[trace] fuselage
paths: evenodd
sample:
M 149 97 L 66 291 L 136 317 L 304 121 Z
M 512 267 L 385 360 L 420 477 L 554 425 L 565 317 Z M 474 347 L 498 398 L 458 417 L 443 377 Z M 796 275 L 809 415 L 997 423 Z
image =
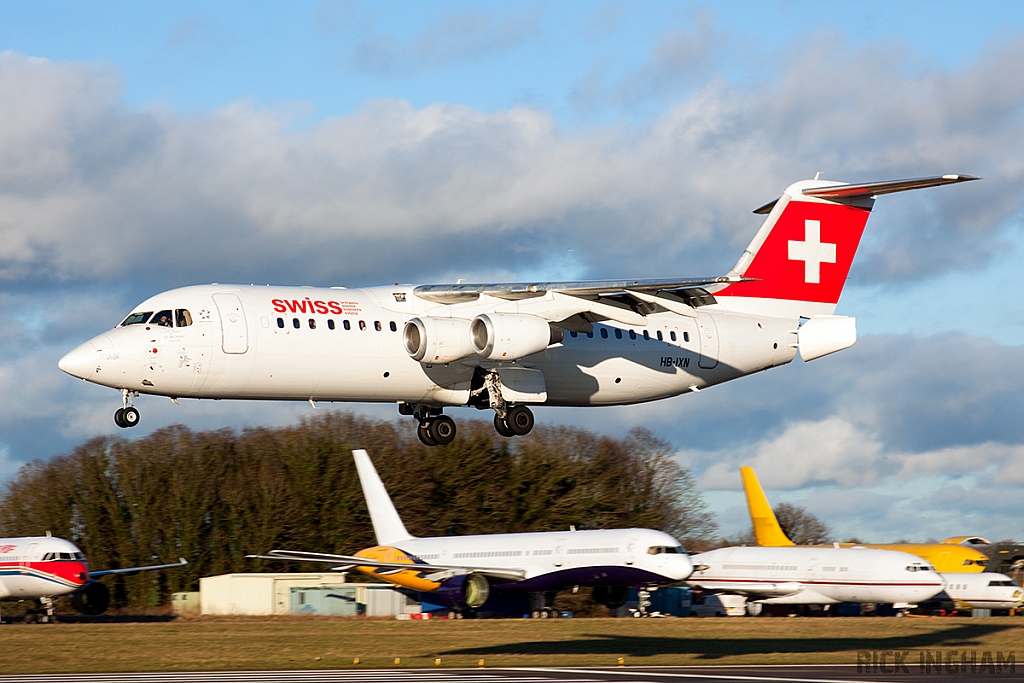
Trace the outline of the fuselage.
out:
M 362 551 L 358 556 L 387 561 L 403 561 L 407 558 L 411 563 L 454 565 L 483 569 L 520 570 L 525 574 L 521 581 L 494 584 L 494 590 L 541 591 L 556 591 L 576 585 L 609 586 L 659 585 L 683 580 L 691 574 L 693 566 L 687 553 L 671 535 L 648 529 L 622 529 L 442 537 L 411 538 L 391 546 L 380 546 Z M 367 568 L 362 571 L 374 576 L 415 590 L 432 591 L 439 586 L 439 579 L 425 578 L 415 571 L 404 572 L 372 571 Z
M 19 600 L 68 595 L 79 589 L 89 581 L 89 567 L 84 555 L 76 545 L 63 539 L 45 536 L 36 537 L 0 538 L 0 600 Z
M 1024 590 L 1007 575 L 989 572 L 968 574 L 960 573 L 944 573 L 946 583 L 944 591 L 933 599 L 953 601 L 958 607 L 969 609 L 973 608 L 990 609 L 1010 609 L 1020 607 L 1024 600 Z
M 858 547 L 852 548 L 821 548 L 799 547 L 779 548 L 754 546 L 724 548 L 695 555 L 692 559 L 696 568 L 688 582 L 707 590 L 747 595 L 754 601 L 777 604 L 831 604 L 844 602 L 917 603 L 929 599 L 944 589 L 943 577 L 918 557 L 907 553 Z
M 542 371 L 544 391 L 519 396 L 516 402 L 566 406 L 616 405 L 656 400 L 707 387 L 793 360 L 796 320 L 735 313 L 716 305 L 699 307 L 696 318 L 665 312 L 647 315 L 647 325 L 634 327 L 613 321 L 593 325 L 593 332 L 566 332 L 561 342 L 515 361 L 493 362 L 475 356 L 443 364 L 425 364 L 412 359 L 403 344 L 402 327 L 416 315 L 471 318 L 483 312 L 507 309 L 510 302 L 485 296 L 466 304 L 442 305 L 417 297 L 410 286 L 344 289 L 204 285 L 171 290 L 148 299 L 134 309 L 136 325 L 131 315 L 119 326 L 75 348 L 59 364 L 68 373 L 94 383 L 135 392 L 181 398 L 257 399 L 415 403 L 434 406 L 466 405 L 469 401 L 477 368 L 527 368 Z

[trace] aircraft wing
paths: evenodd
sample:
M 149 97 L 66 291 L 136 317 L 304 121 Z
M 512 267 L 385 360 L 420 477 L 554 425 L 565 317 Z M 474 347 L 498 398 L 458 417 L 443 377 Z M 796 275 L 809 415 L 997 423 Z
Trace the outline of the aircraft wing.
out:
M 781 598 L 796 594 L 803 590 L 804 586 L 798 582 L 770 582 L 726 581 L 711 579 L 703 580 L 691 577 L 686 583 L 708 591 L 712 591 L 734 593 L 756 599 Z
M 90 577 L 96 577 L 117 574 L 131 573 L 144 571 L 165 569 L 183 566 L 189 564 L 182 556 L 177 563 L 144 566 L 140 567 L 124 568 L 112 569 L 88 572 Z
M 299 551 L 273 550 L 267 555 L 246 555 L 250 558 L 273 560 L 320 562 L 337 565 L 333 570 L 344 571 L 358 567 L 370 567 L 387 570 L 378 574 L 398 573 L 404 571 L 428 572 L 432 575 L 425 578 L 434 578 L 436 575 L 474 573 L 505 581 L 517 582 L 526 579 L 526 570 L 511 568 L 499 568 L 458 565 L 443 565 L 402 562 L 388 562 L 355 556 Z
M 419 285 L 413 289 L 414 296 L 440 304 L 455 304 L 474 301 L 484 296 L 507 300 L 517 313 L 536 315 L 571 330 L 588 332 L 590 323 L 600 320 L 613 320 L 629 325 L 645 326 L 647 315 L 664 310 L 690 317 L 697 317 L 696 307 L 717 302 L 705 287 L 745 281 L 743 277 L 699 277 L 687 279 L 642 279 L 595 281 L 515 283 L 444 284 Z

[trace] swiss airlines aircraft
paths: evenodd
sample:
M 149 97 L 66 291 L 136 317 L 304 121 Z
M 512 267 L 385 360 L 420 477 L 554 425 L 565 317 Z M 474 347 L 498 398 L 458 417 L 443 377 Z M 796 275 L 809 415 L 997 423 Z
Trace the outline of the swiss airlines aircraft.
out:
M 100 576 L 172 568 L 188 564 L 183 557 L 178 563 L 94 571 L 90 571 L 85 556 L 75 544 L 60 538 L 46 536 L 36 537 L 0 538 L 0 601 L 19 601 L 29 599 L 36 600 L 36 608 L 27 612 L 26 621 L 38 620 L 49 623 L 52 619 L 54 598 L 70 595 L 73 607 L 80 612 L 91 615 L 103 614 L 109 603 L 109 592 L 105 585 L 96 581 Z
M 689 557 L 678 541 L 664 532 L 647 529 L 599 530 L 417 538 L 408 533 L 365 450 L 355 450 L 353 454 L 378 545 L 361 551 L 354 556 L 278 550 L 256 558 L 328 563 L 340 570 L 356 569 L 376 578 L 413 590 L 430 593 L 440 603 L 459 611 L 480 608 L 492 593 L 523 592 L 548 594 L 578 585 L 594 587 L 594 600 L 615 609 L 625 603 L 628 586 L 668 584 L 686 579 L 694 569 Z M 548 610 L 537 614 L 548 617 Z
M 391 402 L 419 422 L 418 436 L 427 445 L 450 443 L 457 429 L 444 407 L 467 406 L 493 410 L 495 429 L 504 436 L 525 435 L 535 424 L 529 405 L 574 406 L 620 405 L 657 400 L 701 389 L 790 362 L 798 349 L 804 362 L 850 347 L 856 342 L 855 318 L 833 315 L 876 195 L 974 180 L 962 174 L 854 185 L 815 179 L 793 183 L 778 199 L 754 211 L 768 216 L 734 267 L 725 276 L 645 280 L 392 286 L 361 289 L 206 285 L 170 290 L 144 301 L 114 329 L 79 346 L 60 359 L 59 367 L 73 376 L 121 390 L 122 402 L 113 419 L 123 428 L 140 421 L 132 400 L 142 394 L 195 398 Z
M 841 543 L 842 548 L 858 545 L 869 548 L 903 551 L 919 556 L 941 573 L 983 573 L 988 561 L 988 557 L 972 547 L 960 544 L 955 537 L 939 543 L 913 543 L 867 544 Z M 772 547 L 783 547 L 795 545 L 784 532 L 767 500 L 764 492 L 752 467 L 741 467 L 740 470 L 757 545 Z

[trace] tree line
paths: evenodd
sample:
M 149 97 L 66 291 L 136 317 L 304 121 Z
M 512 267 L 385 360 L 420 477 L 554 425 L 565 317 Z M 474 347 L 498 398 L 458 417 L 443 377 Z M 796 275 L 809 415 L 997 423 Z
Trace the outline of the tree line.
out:
M 82 548 L 94 569 L 136 566 L 186 558 L 190 565 L 170 571 L 109 578 L 114 606 L 136 608 L 166 604 L 172 591 L 197 590 L 199 577 L 232 572 L 323 570 L 323 565 L 300 567 L 244 557 L 278 548 L 349 554 L 376 544 L 350 450 L 366 448 L 410 533 L 423 536 L 597 528 L 645 527 L 664 530 L 680 539 L 689 549 L 701 549 L 717 528 L 688 471 L 673 458 L 671 445 L 640 428 L 619 439 L 576 428 L 539 426 L 527 437 L 508 439 L 498 436 L 489 422 L 463 421 L 458 438 L 450 445 L 424 448 L 407 425 L 331 410 L 287 427 L 196 432 L 178 424 L 140 438 L 96 437 L 65 454 L 25 465 L 5 488 L 0 501 L 0 537 L 51 534 L 70 539 Z

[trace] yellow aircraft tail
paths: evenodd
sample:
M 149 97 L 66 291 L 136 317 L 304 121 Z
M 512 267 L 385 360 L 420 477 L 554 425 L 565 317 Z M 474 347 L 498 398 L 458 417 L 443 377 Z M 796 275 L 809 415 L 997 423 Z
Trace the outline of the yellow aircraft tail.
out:
M 769 546 L 773 547 L 794 546 L 794 544 L 786 535 L 778 521 L 752 468 L 741 466 L 740 470 L 756 540 L 759 546 Z

